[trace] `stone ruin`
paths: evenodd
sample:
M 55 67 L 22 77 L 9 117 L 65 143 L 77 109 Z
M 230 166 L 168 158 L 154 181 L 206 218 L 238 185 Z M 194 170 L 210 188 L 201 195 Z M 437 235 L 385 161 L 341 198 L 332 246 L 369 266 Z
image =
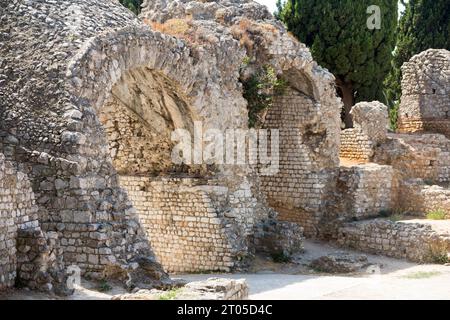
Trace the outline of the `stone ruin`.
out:
M 245 268 L 256 252 L 288 255 L 301 251 L 303 236 L 332 239 L 342 244 L 387 254 L 393 244 L 387 245 L 374 233 L 373 243 L 364 248 L 364 233 L 352 225 L 408 203 L 400 199 L 411 193 L 427 195 L 443 187 L 437 185 L 430 191 L 422 184 L 407 189 L 409 193 L 398 191 L 419 178 L 445 183 L 449 177 L 447 139 L 439 134 L 426 137 L 387 134 L 387 109 L 379 103 L 361 103 L 353 109 L 355 127 L 341 133 L 340 122 L 341 101 L 336 95 L 333 75 L 316 64 L 307 48 L 296 40 L 270 14 L 265 7 L 251 1 L 221 0 L 208 2 L 186 1 L 146 1 L 138 18 L 115 1 L 71 0 L 15 0 L 0 3 L 0 149 L 1 157 L 0 212 L 0 289 L 17 283 L 41 290 L 63 289 L 68 268 L 77 266 L 83 275 L 93 277 L 120 277 L 131 287 L 162 287 L 171 285 L 167 273 L 219 271 L 228 272 Z M 264 115 L 261 129 L 280 129 L 279 171 L 266 176 L 258 166 L 237 164 L 175 164 L 172 160 L 173 132 L 181 128 L 195 136 L 200 122 L 203 130 L 247 130 L 249 126 L 249 108 L 242 84 L 267 65 L 286 86 L 281 93 L 273 94 L 273 103 Z M 340 165 L 340 156 L 358 160 L 357 165 Z M 419 257 L 402 251 L 401 257 Z M 436 234 L 432 230 L 427 235 L 435 240 Z M 448 89 L 447 75 L 441 82 Z M 431 148 L 422 142 L 433 142 Z
M 402 70 L 403 77 L 402 82 L 402 97 L 398 117 L 398 131 L 402 133 L 426 132 L 440 133 L 450 137 L 450 88 L 448 81 L 450 74 L 450 52 L 447 50 L 430 49 L 415 56 L 408 62 L 403 65 Z
M 328 184 L 328 172 L 336 171 L 338 164 L 339 116 L 340 102 L 334 93 L 333 76 L 314 62 L 308 49 L 289 35 L 264 7 L 251 1 L 185 2 L 147 2 L 143 9 L 142 17 L 138 18 L 114 1 L 65 1 L 34 0 L 1 3 L 0 90 L 1 99 L 0 147 L 8 162 L 29 179 L 35 201 L 36 218 L 46 242 L 52 239 L 61 252 L 61 271 L 75 264 L 85 276 L 100 277 L 115 274 L 153 286 L 168 278 L 158 263 L 170 272 L 230 271 L 245 265 L 255 251 L 290 254 L 301 249 L 302 228 L 292 223 L 280 221 L 269 204 L 284 201 L 286 191 L 293 195 L 298 183 L 304 179 L 304 189 L 287 204 L 291 209 L 303 206 L 315 216 L 321 213 L 324 194 L 321 188 Z M 203 129 L 248 129 L 247 101 L 243 97 L 241 78 L 267 63 L 289 83 L 285 95 L 278 97 L 266 126 L 275 126 L 286 116 L 280 109 L 287 105 L 298 117 L 288 123 L 302 138 L 286 137 L 286 149 L 281 152 L 281 170 L 279 176 L 261 181 L 257 170 L 248 165 L 174 165 L 171 160 L 171 133 L 176 129 L 195 130 L 195 122 L 202 122 Z M 14 264 L 7 262 L 8 286 L 14 282 Z M 178 29 L 162 32 L 157 29 L 178 22 Z M 303 148 L 304 154 L 291 155 L 293 148 Z M 246 55 L 254 61 L 243 68 Z M 283 188 L 283 194 L 276 192 L 275 184 Z M 16 235 L 12 234 L 10 244 L 13 248 Z M 296 175 L 291 175 L 292 169 L 300 169 Z
M 450 51 L 430 49 L 415 56 L 402 67 L 403 74 L 402 85 L 403 94 L 399 110 L 399 126 L 397 134 L 388 132 L 387 108 L 378 102 L 356 104 L 352 111 L 355 128 L 344 130 L 341 134 L 342 139 L 340 153 L 342 164 L 339 184 L 345 199 L 350 196 L 351 201 L 342 201 L 346 212 L 358 212 L 353 217 L 360 221 L 351 221 L 345 218 L 346 214 L 338 213 L 338 220 L 347 222 L 336 223 L 332 226 L 331 237 L 341 245 L 359 249 L 366 252 L 380 254 L 422 262 L 437 262 L 448 261 L 450 249 L 450 231 L 446 223 L 432 223 L 424 219 L 428 213 L 439 212 L 449 218 L 450 142 L 448 135 L 450 124 L 446 119 L 446 111 L 450 106 L 449 96 L 450 80 L 449 66 L 450 62 Z M 383 218 L 394 213 L 401 216 L 413 216 L 415 220 L 397 222 Z

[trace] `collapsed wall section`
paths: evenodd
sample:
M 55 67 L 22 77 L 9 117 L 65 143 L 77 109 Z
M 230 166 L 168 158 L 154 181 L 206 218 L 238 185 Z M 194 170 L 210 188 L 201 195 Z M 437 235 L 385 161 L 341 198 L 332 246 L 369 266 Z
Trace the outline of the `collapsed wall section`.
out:
M 386 140 L 387 136 L 388 116 L 388 108 L 380 102 L 375 101 L 373 102 L 361 102 L 352 107 L 350 114 L 355 128 L 344 129 L 341 133 L 340 158 L 348 159 L 362 163 L 366 163 L 371 161 L 377 147 Z

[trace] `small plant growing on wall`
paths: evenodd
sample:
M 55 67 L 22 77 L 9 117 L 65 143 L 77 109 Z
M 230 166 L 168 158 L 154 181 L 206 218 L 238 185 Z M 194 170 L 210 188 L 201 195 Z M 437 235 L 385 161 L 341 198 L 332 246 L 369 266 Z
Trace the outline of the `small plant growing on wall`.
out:
M 144 0 L 120 0 L 119 2 L 124 6 L 137 15 L 141 12 L 141 8 L 143 1 Z
M 249 128 L 254 128 L 261 127 L 267 112 L 273 104 L 274 97 L 282 95 L 287 85 L 287 82 L 276 74 L 274 68 L 268 65 L 264 65 L 247 80 L 243 81 L 244 93 L 244 97 L 248 103 Z M 247 57 L 244 62 L 249 62 Z

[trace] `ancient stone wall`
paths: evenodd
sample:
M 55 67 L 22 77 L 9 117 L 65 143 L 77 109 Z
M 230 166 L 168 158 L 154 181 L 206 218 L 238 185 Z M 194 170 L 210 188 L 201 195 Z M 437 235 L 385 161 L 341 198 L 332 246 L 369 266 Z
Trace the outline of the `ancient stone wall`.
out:
M 33 0 L 2 3 L 0 59 L 0 148 L 30 179 L 36 198 L 38 218 L 44 232 L 57 237 L 65 267 L 75 264 L 92 276 L 103 276 L 105 269 L 117 268 L 129 273 L 143 261 L 153 261 L 152 247 L 118 174 L 143 175 L 196 174 L 219 182 L 214 186 L 228 191 L 213 201 L 222 205 L 220 212 L 229 214 L 232 226 L 245 242 L 250 240 L 258 223 L 269 220 L 270 209 L 260 188 L 257 168 L 247 165 L 202 165 L 202 171 L 176 167 L 169 161 L 171 145 L 169 135 L 175 128 L 191 131 L 194 120 L 202 122 L 204 130 L 248 129 L 247 101 L 243 97 L 241 81 L 245 72 L 250 74 L 263 65 L 271 65 L 278 76 L 286 78 L 290 88 L 274 109 L 294 104 L 301 117 L 284 128 L 286 132 L 295 127 L 302 131 L 300 149 L 284 150 L 284 176 L 298 169 L 297 181 L 285 182 L 281 177 L 277 181 L 290 198 L 285 201 L 284 193 L 275 195 L 274 187 L 269 190 L 274 204 L 286 204 L 316 228 L 328 193 L 321 187 L 333 184 L 338 165 L 339 117 L 340 103 L 335 94 L 333 76 L 315 63 L 308 49 L 293 38 L 267 11 L 265 7 L 250 1 L 201 3 L 153 1 L 147 3 L 142 17 L 150 27 L 114 1 L 72 0 Z M 156 26 L 174 18 L 185 21 L 186 29 L 176 32 Z M 233 262 L 251 254 L 253 250 L 247 245 L 248 251 L 233 252 Z M 162 274 L 157 264 L 152 264 L 155 270 L 140 268 L 151 276 Z M 301 183 L 300 196 L 290 188 L 292 183 Z M 251 57 L 252 63 L 243 69 L 245 57 Z M 184 207 L 178 200 L 172 205 Z
M 35 197 L 28 178 L 23 172 L 18 172 L 12 163 L 5 160 L 4 156 L 0 153 L 0 290 L 13 286 L 18 283 L 30 288 L 48 291 L 52 291 L 54 284 L 60 284 L 64 276 L 60 273 L 60 258 L 57 244 L 58 240 L 54 234 L 44 234 L 39 226 Z
M 273 102 L 267 113 L 263 129 L 280 129 L 280 170 L 272 175 L 260 174 L 262 198 L 267 198 L 269 205 L 280 213 L 279 219 L 300 223 L 310 235 L 315 234 L 322 214 L 321 209 L 326 203 L 327 187 L 334 183 L 338 166 L 339 124 L 339 112 L 341 105 L 335 94 L 333 76 L 321 68 L 314 62 L 308 49 L 302 44 L 297 42 L 274 20 L 265 7 L 251 1 L 216 1 L 207 3 L 174 1 L 169 6 L 165 3 L 149 1 L 144 4 L 142 15 L 153 27 L 170 32 L 174 35 L 187 41 L 188 46 L 193 48 L 229 34 L 238 42 L 243 54 L 239 70 L 239 81 L 248 80 L 264 66 L 270 66 L 277 77 L 288 83 L 283 92 L 273 97 Z M 177 24 L 189 29 L 191 33 L 170 27 Z M 245 56 L 249 63 L 243 63 Z
M 0 47 L 2 59 L 1 77 L 6 77 L 6 84 L 0 88 L 1 101 L 0 116 L 0 147 L 8 152 L 8 158 L 14 161 L 30 177 L 32 188 L 35 193 L 39 220 L 44 232 L 57 232 L 65 266 L 77 265 L 85 273 L 101 276 L 106 267 L 114 266 L 128 272 L 133 262 L 142 257 L 152 258 L 150 247 L 127 198 L 125 193 L 118 184 L 116 172 L 112 164 L 106 136 L 90 101 L 75 92 L 77 85 L 84 84 L 83 93 L 97 88 L 101 93 L 95 97 L 101 99 L 109 95 L 121 65 L 129 63 L 129 59 L 108 60 L 108 58 L 118 58 L 118 43 L 127 44 L 123 37 L 130 41 L 138 39 L 137 33 L 118 32 L 124 28 L 137 29 L 140 24 L 134 15 L 119 5 L 109 1 L 98 3 L 86 0 L 66 1 L 35 1 L 2 4 L 1 32 L 5 45 Z M 90 49 L 106 34 L 117 31 L 115 39 L 104 46 L 101 54 Z M 114 79 L 111 83 L 102 82 L 97 76 L 104 70 Z M 88 64 L 90 72 L 74 72 L 83 63 Z M 89 61 L 84 60 L 87 51 L 94 54 Z M 17 59 L 23 52 L 27 59 Z
M 381 164 L 388 164 L 393 166 L 398 177 L 398 180 L 407 180 L 413 178 L 420 178 L 431 183 L 449 183 L 450 174 L 450 141 L 445 136 L 436 134 L 416 134 L 412 135 L 404 134 L 390 134 L 388 140 L 377 148 L 374 157 L 374 161 Z
M 347 159 L 354 160 L 363 163 L 369 162 L 373 153 L 372 144 L 368 137 L 360 130 L 353 128 L 342 130 L 341 134 L 341 138 L 340 157 Z
M 335 170 L 332 166 L 327 170 L 320 153 L 326 142 L 327 133 L 311 123 L 311 113 L 317 107 L 315 101 L 311 98 L 293 88 L 288 88 L 282 96 L 276 97 L 273 107 L 268 111 L 264 124 L 264 129 L 279 129 L 280 142 L 279 140 L 279 171 L 275 174 L 261 177 L 261 185 L 270 205 L 280 212 L 280 219 L 299 223 L 308 235 L 313 235 L 316 231 L 321 215 L 321 209 L 324 205 L 327 195 L 327 191 Z
M 428 185 L 421 179 L 410 179 L 402 182 L 400 186 L 399 199 L 397 207 L 400 211 L 409 214 L 424 217 L 427 213 L 439 211 L 444 211 L 450 218 L 450 189 L 436 185 Z
M 341 133 L 340 157 L 342 158 L 354 160 L 364 163 L 365 162 L 369 162 L 374 154 L 374 149 L 381 143 L 385 141 L 387 136 L 388 116 L 388 110 L 386 106 L 379 102 L 376 101 L 372 102 L 362 102 L 355 105 L 352 109 L 350 113 L 352 117 L 354 128 L 345 129 Z
M 438 257 L 446 256 L 450 250 L 450 234 L 442 234 L 434 230 L 431 226 L 418 223 L 412 223 L 396 222 L 380 219 L 369 220 L 349 223 L 339 228 L 337 241 L 340 245 L 351 248 L 374 254 L 380 254 L 403 259 L 407 259 L 418 262 L 437 262 Z
M 238 265 L 238 255 L 244 255 L 248 251 L 245 232 L 239 225 L 251 227 L 252 222 L 239 223 L 235 221 L 246 217 L 253 218 L 248 213 L 253 208 L 236 208 L 232 210 L 230 205 L 228 213 L 226 206 L 227 189 L 219 186 L 209 185 L 200 179 L 186 178 L 155 178 L 131 176 L 120 176 L 121 185 L 128 191 L 130 199 L 139 213 L 140 219 L 149 237 L 157 257 L 167 271 L 172 272 L 222 271 L 228 272 Z M 248 202 L 241 197 L 251 196 L 249 192 L 242 192 L 229 200 L 237 205 Z
M 341 167 L 338 180 L 337 188 L 337 192 L 340 196 L 339 202 L 340 206 L 337 210 L 339 218 L 343 218 L 348 221 L 356 219 L 361 220 L 367 218 L 378 216 L 383 211 L 388 211 L 392 205 L 392 192 L 393 170 L 391 166 L 372 164 L 367 164 L 348 167 Z
M 442 49 L 429 49 L 417 55 L 413 56 L 409 62 L 405 63 L 402 67 L 402 94 L 401 103 L 399 108 L 398 129 L 399 133 L 416 132 L 428 132 L 441 133 L 450 136 L 450 51 Z

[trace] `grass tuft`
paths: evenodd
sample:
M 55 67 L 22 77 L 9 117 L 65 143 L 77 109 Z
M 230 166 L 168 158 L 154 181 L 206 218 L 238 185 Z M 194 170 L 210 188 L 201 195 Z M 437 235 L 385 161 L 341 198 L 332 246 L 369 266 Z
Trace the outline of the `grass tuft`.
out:
M 439 209 L 437 210 L 431 211 L 426 214 L 427 219 L 432 220 L 445 220 L 447 217 L 447 213 L 443 210 Z
M 427 279 L 432 277 L 437 276 L 441 274 L 441 272 L 433 271 L 429 272 L 419 271 L 420 272 L 411 273 L 404 276 L 404 278 L 411 279 Z

